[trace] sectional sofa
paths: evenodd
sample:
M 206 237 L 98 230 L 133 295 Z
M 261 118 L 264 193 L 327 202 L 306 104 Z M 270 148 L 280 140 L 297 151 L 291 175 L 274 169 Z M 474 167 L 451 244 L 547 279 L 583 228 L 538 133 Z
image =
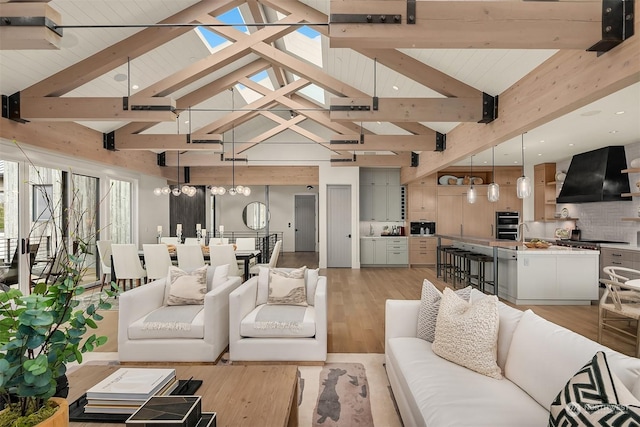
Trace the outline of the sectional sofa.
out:
M 405 426 L 507 427 L 546 426 L 549 422 L 549 408 L 558 394 L 572 377 L 599 351 L 604 351 L 611 370 L 637 398 L 640 394 L 640 360 L 614 351 L 569 330 L 543 319 L 530 310 L 524 312 L 498 302 L 499 324 L 497 351 L 497 363 L 505 377 L 501 380 L 488 377 L 441 358 L 432 351 L 432 343 L 417 337 L 417 320 L 421 302 L 416 300 L 388 300 L 386 304 L 385 323 L 385 350 L 387 374 Z M 474 289 L 471 294 L 471 302 L 487 297 Z

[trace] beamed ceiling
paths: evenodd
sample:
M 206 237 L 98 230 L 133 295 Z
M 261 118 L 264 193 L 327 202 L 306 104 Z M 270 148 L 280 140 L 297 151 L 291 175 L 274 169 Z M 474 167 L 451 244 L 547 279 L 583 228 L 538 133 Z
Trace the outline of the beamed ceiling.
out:
M 301 166 L 330 162 L 332 166 L 400 166 L 406 183 L 502 143 L 504 157 L 495 158 L 498 164 L 513 164 L 521 134 L 559 127 L 580 133 L 582 113 L 603 108 L 628 110 L 616 126 L 624 130 L 615 140 L 590 140 L 584 134 L 576 153 L 599 146 L 640 142 L 640 64 L 637 34 L 602 55 L 586 51 L 601 39 L 602 3 L 598 1 L 417 1 L 414 23 L 408 23 L 407 1 L 273 0 L 56 0 L 31 3 L 0 0 L 0 16 L 49 16 L 64 29 L 61 38 L 48 29 L 0 28 L 0 92 L 20 98 L 20 123 L 2 118 L 1 137 L 31 143 L 37 137 L 60 135 L 59 149 L 70 140 L 84 138 L 88 144 L 75 152 L 97 160 L 116 155 L 123 165 L 148 162 L 143 171 L 175 179 L 175 165 L 189 166 L 192 184 L 207 184 L 223 175 L 235 158 L 238 172 L 258 166 L 262 177 L 282 180 L 288 165 L 297 177 Z M 354 15 L 399 19 L 396 24 L 352 23 Z M 209 46 L 195 25 L 222 38 L 218 45 Z M 604 115 L 587 119 L 604 129 L 613 119 Z M 411 168 L 411 152 L 420 154 L 420 165 Z M 446 139 L 446 151 L 434 151 L 443 134 Z M 113 143 L 115 153 L 101 147 L 104 138 Z M 164 167 L 156 166 L 157 153 L 164 153 Z M 130 106 L 141 106 L 141 110 L 123 106 L 123 96 Z M 494 114 L 489 102 L 498 102 Z

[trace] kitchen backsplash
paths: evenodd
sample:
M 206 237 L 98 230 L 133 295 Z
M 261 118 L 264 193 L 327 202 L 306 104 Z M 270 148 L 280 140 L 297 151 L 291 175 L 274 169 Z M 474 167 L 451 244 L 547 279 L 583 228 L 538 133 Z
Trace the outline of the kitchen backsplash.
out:
M 570 217 L 578 218 L 577 225 L 582 231 L 582 239 L 597 239 L 621 241 L 629 242 L 632 246 L 640 245 L 637 241 L 637 234 L 640 229 L 640 222 L 630 221 L 622 221 L 621 218 L 638 217 L 640 206 L 640 197 L 633 197 L 632 201 L 583 203 L 579 204 L 557 204 L 557 213 L 566 207 L 569 212 Z M 556 228 L 573 228 L 573 222 L 561 222 L 537 222 L 529 223 L 530 230 L 525 235 L 535 237 L 540 236 L 549 238 L 553 237 Z M 628 166 L 633 159 L 640 158 L 640 142 L 624 146 Z M 631 173 L 629 177 L 631 192 L 640 192 L 636 186 L 636 182 L 640 180 L 640 173 Z M 571 162 L 571 158 L 556 163 L 556 170 L 566 172 Z

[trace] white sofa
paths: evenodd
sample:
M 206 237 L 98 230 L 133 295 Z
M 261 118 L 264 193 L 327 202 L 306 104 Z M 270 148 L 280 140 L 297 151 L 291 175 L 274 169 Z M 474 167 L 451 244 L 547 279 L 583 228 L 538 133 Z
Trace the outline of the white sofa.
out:
M 499 302 L 498 363 L 505 377 L 501 380 L 493 379 L 450 362 L 433 353 L 430 342 L 417 338 L 417 322 L 420 300 L 388 300 L 386 304 L 385 323 L 385 350 L 387 374 L 405 426 L 507 427 L 546 426 L 549 420 L 549 409 L 552 402 L 573 375 L 594 357 L 597 351 L 604 350 L 611 368 L 637 399 L 640 393 L 640 360 L 618 353 L 584 337 L 539 317 L 530 310 L 523 312 Z M 484 298 L 484 294 L 474 290 L 470 299 Z
M 269 269 L 261 267 L 260 275 L 251 278 L 230 294 L 229 360 L 234 361 L 304 361 L 325 362 L 327 357 L 327 280 L 325 276 L 317 276 L 317 282 L 313 283 L 305 276 L 308 305 L 305 309 L 301 328 L 297 329 L 260 328 L 256 326 L 256 315 L 264 305 L 260 300 L 259 281 L 264 273 L 268 274 Z
M 215 362 L 228 345 L 229 317 L 229 294 L 241 284 L 241 278 L 237 276 L 230 276 L 220 284 L 213 285 L 213 267 L 209 267 L 207 274 L 208 291 L 205 295 L 202 310 L 192 319 L 189 330 L 161 330 L 145 328 L 144 322 L 149 315 L 160 310 L 172 310 L 177 306 L 163 306 L 165 298 L 166 278 L 160 279 L 120 294 L 118 337 L 118 353 L 120 362 L 155 361 L 182 362 Z

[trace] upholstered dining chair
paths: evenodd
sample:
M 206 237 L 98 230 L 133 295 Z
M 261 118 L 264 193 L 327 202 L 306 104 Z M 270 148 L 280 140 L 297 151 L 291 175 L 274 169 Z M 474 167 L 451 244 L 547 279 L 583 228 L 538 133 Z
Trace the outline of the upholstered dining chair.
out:
M 228 244 L 226 245 L 213 245 L 209 246 L 210 262 L 212 266 L 216 266 L 228 264 L 229 266 L 228 276 L 242 276 L 241 270 L 239 271 L 234 251 L 233 245 Z
M 162 244 L 143 244 L 143 250 L 148 281 L 154 280 L 167 277 L 169 268 L 172 264 L 170 255 L 166 244 L 160 243 Z
M 163 243 L 167 244 L 176 245 L 180 244 L 180 239 L 179 241 L 178 237 L 171 237 L 167 236 L 165 237 L 161 237 L 160 241 Z
M 199 245 L 202 243 L 197 238 L 189 237 L 190 238 L 185 238 L 184 244 L 189 245 Z
M 122 290 L 126 290 L 126 281 L 128 280 L 131 284 L 131 289 L 133 289 L 134 279 L 136 282 L 136 286 L 139 286 L 146 277 L 146 270 L 142 267 L 139 256 L 137 246 L 133 244 L 112 244 L 112 258 L 113 266 L 118 285 L 123 284 Z
M 254 251 L 256 248 L 256 243 L 255 238 L 236 238 L 235 245 L 236 243 L 236 250 L 243 251 Z
M 178 267 L 183 270 L 188 271 L 204 266 L 205 264 L 204 256 L 200 245 L 177 245 L 176 248 L 178 263 Z
M 111 275 L 111 268 L 112 246 L 112 240 L 100 240 L 96 242 L 98 254 L 100 259 L 101 275 L 101 285 L 100 290 L 102 291 L 106 282 L 106 278 Z
M 259 274 L 261 265 L 263 267 L 276 268 L 277 264 L 282 245 L 282 240 L 278 240 L 275 245 L 268 264 L 257 264 L 250 268 L 250 275 L 253 276 Z

